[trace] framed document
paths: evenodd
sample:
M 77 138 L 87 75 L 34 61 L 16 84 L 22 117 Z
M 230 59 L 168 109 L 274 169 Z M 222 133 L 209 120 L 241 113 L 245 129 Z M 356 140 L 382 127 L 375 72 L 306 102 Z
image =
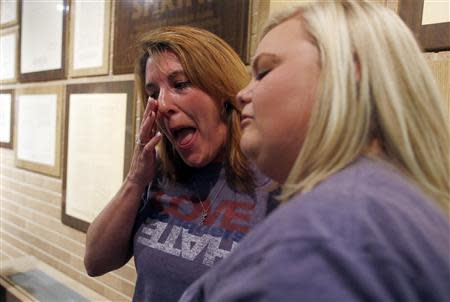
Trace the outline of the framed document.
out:
M 220 36 L 232 46 L 244 61 L 248 63 L 248 40 L 249 0 L 219 0 L 173 1 L 131 0 L 117 0 L 115 6 L 115 24 L 113 68 L 113 74 L 132 73 L 137 52 L 136 43 L 141 35 L 152 29 L 167 25 L 191 25 L 204 28 Z
M 79 230 L 86 231 L 90 223 L 118 191 L 129 168 L 131 158 L 134 145 L 135 102 L 133 81 L 69 85 L 67 89 L 66 104 L 66 137 L 64 156 L 63 195 L 62 222 Z
M 1 31 L 0 36 L 0 83 L 7 83 L 16 82 L 17 78 L 17 57 L 18 35 L 18 30 L 15 28 Z
M 399 6 L 399 14 L 401 17 L 414 33 L 422 47 L 426 51 L 439 51 L 450 50 L 450 1 L 422 0 L 401 0 Z
M 0 147 L 12 149 L 13 145 L 13 136 L 14 114 L 14 94 L 13 90 L 0 90 Z
M 71 7 L 70 54 L 69 73 L 71 77 L 83 76 L 100 75 L 107 74 L 109 70 L 109 48 L 110 30 L 111 2 L 108 0 L 99 0 L 95 1 L 73 1 Z
M 19 14 L 18 15 L 19 9 L 19 1 L 17 0 L 7 0 L 5 1 L 0 1 L 0 28 L 2 28 L 12 26 L 18 24 Z
M 20 74 L 19 79 L 21 82 L 38 81 L 45 81 L 57 79 L 61 79 L 65 77 L 65 61 L 66 27 L 68 11 L 68 0 L 37 1 L 31 0 L 23 0 L 22 5 L 20 52 Z
M 45 87 L 21 89 L 16 91 L 16 102 L 15 106 L 16 114 L 15 135 L 14 139 L 15 151 L 15 160 L 16 166 L 22 168 L 56 177 L 60 177 L 61 147 L 61 129 L 63 118 L 63 97 L 64 89 L 61 85 L 57 87 Z

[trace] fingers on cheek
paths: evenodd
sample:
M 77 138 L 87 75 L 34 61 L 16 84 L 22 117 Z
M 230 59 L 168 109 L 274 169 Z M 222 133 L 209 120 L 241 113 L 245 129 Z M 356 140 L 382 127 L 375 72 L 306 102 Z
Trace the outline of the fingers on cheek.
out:
M 144 117 L 141 123 L 140 130 L 141 128 L 141 132 L 144 128 L 146 123 L 147 117 Z
M 153 152 L 153 151 L 158 143 L 161 139 L 161 133 L 158 132 L 149 142 L 144 148 L 145 152 Z

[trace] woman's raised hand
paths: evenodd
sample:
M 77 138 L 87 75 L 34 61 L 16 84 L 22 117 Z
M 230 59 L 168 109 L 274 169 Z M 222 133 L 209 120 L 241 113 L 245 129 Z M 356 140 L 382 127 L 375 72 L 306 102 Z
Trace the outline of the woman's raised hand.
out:
M 149 96 L 146 108 L 143 114 L 139 132 L 136 138 L 136 143 L 133 156 L 127 178 L 128 181 L 144 186 L 148 184 L 155 177 L 156 161 L 156 153 L 155 148 L 157 144 L 161 139 L 161 133 L 157 131 L 157 123 L 156 121 L 158 109 L 158 104 L 156 100 L 150 97 Z

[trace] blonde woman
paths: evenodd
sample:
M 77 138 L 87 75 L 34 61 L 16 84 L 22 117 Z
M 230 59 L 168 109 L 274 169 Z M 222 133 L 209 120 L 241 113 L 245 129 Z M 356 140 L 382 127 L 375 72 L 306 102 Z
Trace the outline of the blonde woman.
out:
M 190 284 L 213 265 L 229 254 L 248 231 L 266 215 L 268 194 L 262 187 L 268 182 L 266 178 L 253 172 L 238 146 L 241 136 L 240 121 L 240 112 L 237 108 L 236 93 L 248 83 L 249 77 L 245 67 L 235 52 L 223 40 L 206 30 L 185 26 L 176 26 L 154 30 L 143 37 L 141 43 L 141 53 L 136 66 L 137 85 L 141 99 L 146 105 L 130 169 L 122 186 L 116 195 L 92 223 L 87 232 L 85 262 L 88 275 L 97 276 L 122 267 L 133 255 L 137 274 L 133 301 L 176 301 Z M 154 147 L 160 142 L 158 157 Z
M 243 107 L 241 148 L 265 174 L 282 184 L 281 199 L 285 202 L 248 235 L 232 255 L 201 278 L 184 293 L 182 301 L 450 301 L 450 225 L 448 216 L 449 196 L 449 135 L 444 116 L 444 105 L 422 54 L 411 33 L 394 12 L 366 1 L 323 1 L 300 8 L 275 20 L 267 29 L 256 51 L 252 65 L 253 81 L 237 95 Z

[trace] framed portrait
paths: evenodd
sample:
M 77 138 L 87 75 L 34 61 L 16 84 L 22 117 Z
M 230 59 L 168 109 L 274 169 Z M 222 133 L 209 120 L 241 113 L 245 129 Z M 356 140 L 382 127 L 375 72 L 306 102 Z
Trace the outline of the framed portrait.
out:
M 17 24 L 18 24 L 19 18 L 19 8 L 20 4 L 19 0 L 8 0 L 6 1 L 0 1 L 0 28 L 3 28 L 13 26 Z
M 69 76 L 74 77 L 100 75 L 108 74 L 109 68 L 110 23 L 111 13 L 111 1 L 107 0 L 99 0 L 95 1 L 72 1 L 71 8 L 70 41 L 69 72 Z
M 249 61 L 248 49 L 249 39 L 248 29 L 250 4 L 250 0 L 219 0 L 173 1 L 131 0 L 116 0 L 115 5 L 115 16 L 113 70 L 113 74 L 133 73 L 133 65 L 138 52 L 136 46 L 141 36 L 150 30 L 163 26 L 172 25 L 190 25 L 206 29 L 216 34 L 228 42 L 246 63 Z
M 92 221 L 117 192 L 121 185 L 128 171 L 134 145 L 135 110 L 134 81 L 68 85 L 67 89 L 66 102 L 66 114 L 64 159 L 62 223 L 85 232 Z
M 63 112 L 63 106 L 64 86 L 25 88 L 16 90 L 14 143 L 15 155 L 15 163 L 17 167 L 44 174 L 56 177 L 59 177 L 61 173 L 61 153 Z
M 450 1 L 422 0 L 416 0 L 412 1 L 408 0 L 400 0 L 399 7 L 399 15 L 412 30 L 422 47 L 426 51 L 441 51 L 450 50 Z
M 14 90 L 0 90 L 0 147 L 12 149 L 13 145 L 13 136 L 14 114 Z
M 66 74 L 65 65 L 66 30 L 67 18 L 69 8 L 67 0 L 38 1 L 30 0 L 23 0 L 21 10 L 21 20 L 20 51 L 19 78 L 20 82 L 41 81 L 45 81 L 65 78 Z
M 17 28 L 12 28 L 0 31 L 0 84 L 7 83 L 12 83 L 17 81 L 17 74 L 18 66 L 17 68 L 18 54 L 18 32 Z

